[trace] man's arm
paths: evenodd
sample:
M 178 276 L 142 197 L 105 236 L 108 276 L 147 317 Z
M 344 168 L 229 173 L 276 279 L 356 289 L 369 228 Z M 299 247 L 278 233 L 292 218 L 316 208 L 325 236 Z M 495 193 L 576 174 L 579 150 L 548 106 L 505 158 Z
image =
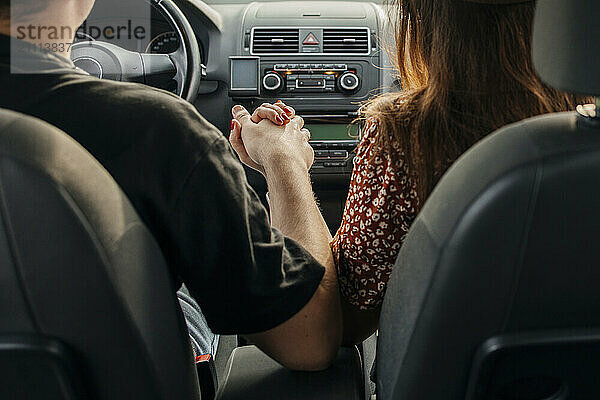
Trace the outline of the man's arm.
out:
M 235 109 L 236 127 L 242 128 L 243 136 L 237 128 L 237 136 L 232 135 L 232 144 L 237 148 L 243 141 L 244 149 L 255 163 L 263 167 L 269 190 L 272 224 L 285 235 L 299 243 L 318 261 L 325 267 L 325 274 L 314 295 L 301 311 L 284 323 L 266 332 L 248 335 L 248 339 L 255 343 L 266 353 L 288 368 L 303 370 L 319 370 L 328 367 L 335 358 L 341 341 L 341 310 L 335 268 L 329 243 L 332 237 L 315 202 L 308 172 L 313 159 L 312 149 L 308 143 L 308 133 L 302 131 L 303 121 L 298 116 L 285 126 L 277 126 L 265 121 L 255 124 L 246 110 L 240 107 Z
M 377 329 L 381 306 L 371 310 L 361 310 L 344 300 L 343 296 L 340 296 L 343 325 L 342 345 L 349 346 L 360 343 L 372 335 Z M 287 120 L 295 115 L 295 110 L 279 101 L 274 104 L 263 104 L 255 110 L 251 118 L 252 122 L 259 123 L 262 119 L 267 119 L 277 125 L 282 125 L 288 122 L 281 123 L 276 116 L 288 116 Z M 253 160 L 248 153 L 241 138 L 241 124 L 234 119 L 230 141 L 241 160 L 245 164 L 267 176 L 264 168 Z M 284 201 L 275 203 L 276 198 L 271 205 L 272 223 L 279 228 L 283 225 L 297 222 L 297 220 L 285 221 L 281 226 L 277 220 L 278 216 L 289 219 L 291 215 L 296 215 L 303 212 L 303 208 L 296 208 L 292 214 L 289 207 L 295 207 L 298 203 L 290 198 Z M 278 171 L 269 171 L 269 177 L 277 177 L 285 171 L 280 167 Z M 269 189 L 278 184 L 277 180 L 268 179 Z M 319 249 L 310 250 L 314 252 L 320 251 L 324 241 L 318 240 Z M 294 238 L 302 242 L 311 240 L 310 234 L 306 239 Z M 329 246 L 322 249 L 325 254 L 330 255 Z M 306 235 L 307 229 L 303 226 L 300 233 Z M 328 236 L 329 243 L 332 237 Z M 283 190 L 284 196 L 287 191 Z

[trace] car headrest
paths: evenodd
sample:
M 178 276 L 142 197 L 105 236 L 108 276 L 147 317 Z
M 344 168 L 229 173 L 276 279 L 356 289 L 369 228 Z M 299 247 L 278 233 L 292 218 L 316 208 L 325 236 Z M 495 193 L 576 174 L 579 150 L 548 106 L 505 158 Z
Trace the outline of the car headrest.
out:
M 596 96 L 600 95 L 600 58 L 598 54 L 600 50 L 600 43 L 598 39 L 600 35 L 600 0 L 538 0 L 534 24 L 533 43 L 533 58 L 535 67 L 541 79 L 549 85 L 557 89 L 572 93 Z

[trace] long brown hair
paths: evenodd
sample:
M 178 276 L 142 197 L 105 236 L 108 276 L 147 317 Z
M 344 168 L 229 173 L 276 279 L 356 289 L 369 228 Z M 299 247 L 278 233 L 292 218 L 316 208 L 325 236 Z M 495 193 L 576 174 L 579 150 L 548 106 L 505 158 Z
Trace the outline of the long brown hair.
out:
M 417 191 L 422 204 L 446 169 L 465 151 L 484 136 L 507 124 L 540 114 L 575 109 L 577 102 L 575 96 L 562 93 L 543 84 L 535 73 L 531 56 L 531 38 L 535 2 L 506 5 L 478 4 L 455 0 L 388 0 L 389 15 L 395 38 L 395 45 L 390 53 L 403 91 L 383 95 L 368 102 L 363 108 L 364 117 L 375 117 L 379 125 L 377 141 L 380 149 L 392 150 L 392 144 L 396 142 L 417 183 Z

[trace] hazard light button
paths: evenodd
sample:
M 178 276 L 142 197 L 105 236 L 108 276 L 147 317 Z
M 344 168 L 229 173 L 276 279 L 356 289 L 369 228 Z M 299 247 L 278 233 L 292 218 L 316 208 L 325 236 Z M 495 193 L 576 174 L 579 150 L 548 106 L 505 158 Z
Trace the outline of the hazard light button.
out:
M 314 34 L 315 33 L 310 32 L 305 38 L 303 42 L 301 43 L 304 45 L 319 45 L 319 42 Z

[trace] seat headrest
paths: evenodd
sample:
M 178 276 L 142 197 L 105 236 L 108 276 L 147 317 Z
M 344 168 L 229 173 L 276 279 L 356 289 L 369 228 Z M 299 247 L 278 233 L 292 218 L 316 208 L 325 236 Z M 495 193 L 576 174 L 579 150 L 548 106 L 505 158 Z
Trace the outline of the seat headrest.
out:
M 600 27 L 600 0 L 538 0 L 534 24 L 533 43 L 533 58 L 535 67 L 541 79 L 549 85 L 557 89 L 576 94 L 599 96 L 600 92 Z

